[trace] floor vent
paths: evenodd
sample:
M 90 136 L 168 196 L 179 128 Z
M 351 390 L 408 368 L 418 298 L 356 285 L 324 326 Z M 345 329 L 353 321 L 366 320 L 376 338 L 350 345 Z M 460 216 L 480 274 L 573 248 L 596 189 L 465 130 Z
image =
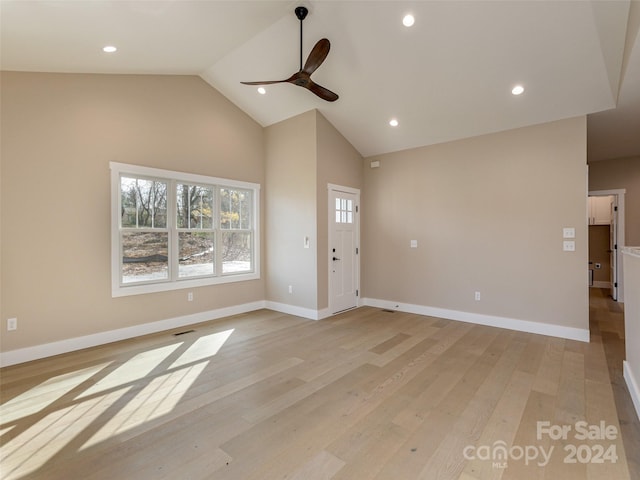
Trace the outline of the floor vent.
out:
M 195 330 L 186 330 L 188 331 L 179 332 L 174 334 L 174 336 L 178 336 L 190 333 L 195 332 Z
M 380 310 L 383 312 L 390 313 L 395 313 L 395 310 L 385 309 Z

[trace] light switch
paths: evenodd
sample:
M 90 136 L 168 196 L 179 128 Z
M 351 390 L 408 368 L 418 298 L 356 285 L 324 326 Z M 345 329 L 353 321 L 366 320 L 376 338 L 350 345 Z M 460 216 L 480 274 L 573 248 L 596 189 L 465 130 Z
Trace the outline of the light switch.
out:
M 305 236 L 303 239 L 303 247 L 306 249 L 310 248 L 310 240 L 308 236 Z
M 418 244 L 417 240 L 411 240 L 410 243 L 410 247 L 413 248 L 417 248 Z
M 563 251 L 575 251 L 575 241 L 569 240 L 571 241 L 564 241 L 563 244 Z
M 563 238 L 575 238 L 575 228 L 571 227 L 567 227 L 563 228 Z

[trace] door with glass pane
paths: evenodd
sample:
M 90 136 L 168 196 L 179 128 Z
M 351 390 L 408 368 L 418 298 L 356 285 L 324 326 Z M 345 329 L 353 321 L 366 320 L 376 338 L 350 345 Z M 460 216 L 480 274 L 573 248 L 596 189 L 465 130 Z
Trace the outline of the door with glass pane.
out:
M 332 313 L 343 311 L 357 306 L 358 298 L 359 249 L 358 242 L 358 213 L 359 193 L 350 191 L 342 191 L 338 189 L 330 189 L 329 204 L 329 306 Z

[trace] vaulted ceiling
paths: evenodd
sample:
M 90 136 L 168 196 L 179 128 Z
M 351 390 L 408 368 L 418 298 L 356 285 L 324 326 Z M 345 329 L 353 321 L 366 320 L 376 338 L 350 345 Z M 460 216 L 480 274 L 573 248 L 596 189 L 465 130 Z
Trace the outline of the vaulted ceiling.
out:
M 264 127 L 316 107 L 365 157 L 580 115 L 588 115 L 589 160 L 640 155 L 640 5 L 637 0 L 517 1 L 277 1 L 13 1 L 1 0 L 1 66 L 3 70 L 53 72 L 169 74 L 198 74 Z M 326 36 L 331 42 L 331 51 L 312 79 L 340 95 L 337 102 L 327 103 L 306 90 L 289 84 L 270 85 L 263 96 L 240 81 L 285 79 L 300 68 L 299 22 L 292 11 L 300 4 L 311 11 L 304 23 L 303 54 L 305 58 L 317 40 Z M 413 27 L 405 27 L 401 21 L 408 12 L 416 18 Z M 525 87 L 524 93 L 515 97 L 510 91 L 517 83 Z M 115 45 L 119 50 L 109 55 L 101 51 L 104 45 Z M 398 127 L 388 125 L 391 118 L 398 119 Z

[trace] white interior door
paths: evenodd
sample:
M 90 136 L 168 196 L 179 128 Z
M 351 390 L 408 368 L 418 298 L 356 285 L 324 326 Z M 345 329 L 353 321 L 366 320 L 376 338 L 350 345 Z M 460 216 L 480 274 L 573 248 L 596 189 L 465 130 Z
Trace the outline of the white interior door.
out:
M 617 200 L 617 196 L 610 196 L 610 217 L 611 221 L 610 226 L 610 245 L 609 249 L 610 259 L 610 271 L 611 293 L 612 300 L 617 300 L 618 293 L 617 292 L 618 287 L 617 276 L 617 225 L 618 221 Z
M 358 303 L 359 263 L 359 247 L 358 243 L 359 233 L 359 191 L 343 191 L 336 187 L 330 187 L 329 195 L 329 306 L 332 314 L 356 307 Z

